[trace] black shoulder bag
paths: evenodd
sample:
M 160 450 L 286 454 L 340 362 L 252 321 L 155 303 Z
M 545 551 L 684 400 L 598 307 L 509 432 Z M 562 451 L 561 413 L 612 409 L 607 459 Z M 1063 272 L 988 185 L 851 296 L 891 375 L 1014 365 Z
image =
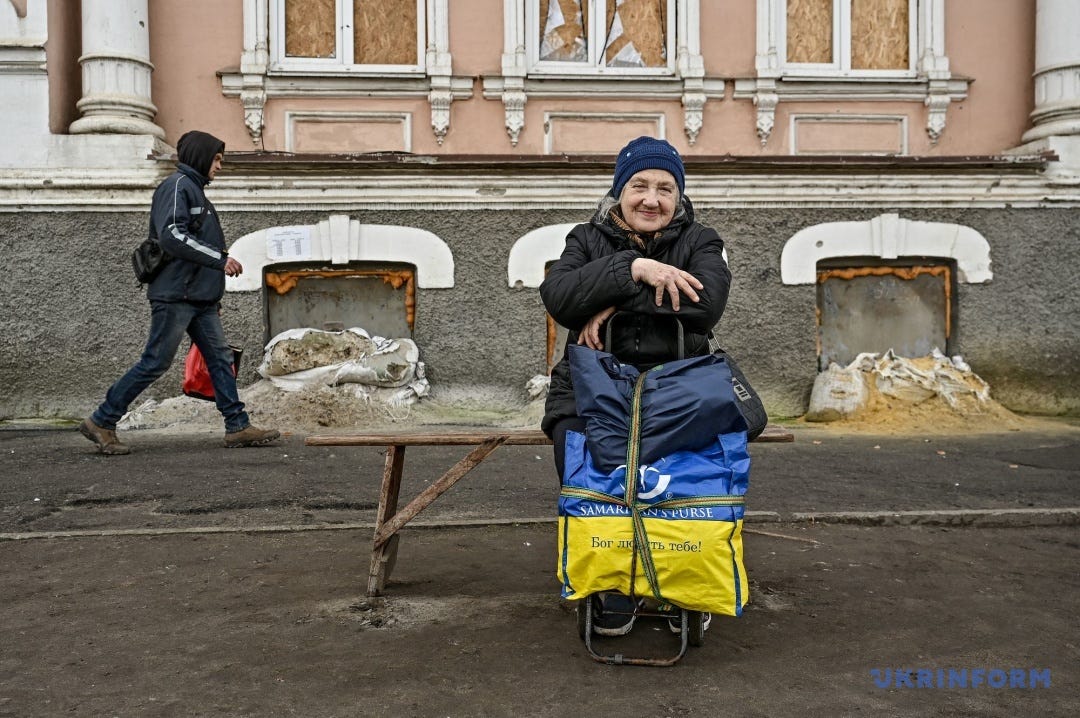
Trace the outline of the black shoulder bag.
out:
M 708 338 L 710 351 L 714 354 L 723 358 L 730 368 L 733 388 L 738 404 L 739 410 L 747 424 L 747 440 L 752 440 L 763 432 L 768 422 L 768 416 L 759 395 L 753 388 L 733 358 L 720 347 L 714 336 L 710 331 Z
M 134 251 L 131 258 L 134 274 L 140 284 L 148 284 L 154 280 L 172 257 L 163 250 L 156 237 L 148 236 Z
M 160 245 L 153 226 L 152 213 L 148 223 L 148 237 L 141 242 L 133 252 L 131 258 L 134 274 L 140 285 L 149 284 L 155 279 L 164 267 L 172 258 Z

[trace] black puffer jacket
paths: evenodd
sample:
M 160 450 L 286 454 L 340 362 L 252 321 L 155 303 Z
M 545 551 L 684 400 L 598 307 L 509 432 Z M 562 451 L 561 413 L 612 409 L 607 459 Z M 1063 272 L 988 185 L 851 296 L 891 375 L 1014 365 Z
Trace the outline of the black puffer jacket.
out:
M 708 353 L 708 335 L 724 311 L 732 278 L 723 254 L 724 243 L 715 231 L 694 221 L 694 210 L 688 198 L 683 198 L 686 212 L 648 242 L 643 252 L 610 217 L 604 222 L 595 217 L 589 223 L 576 226 L 568 235 L 562 256 L 552 266 L 539 290 L 548 313 L 569 331 L 568 344 L 577 344 L 578 333 L 592 317 L 610 306 L 632 315 L 621 315 L 612 330 L 612 345 L 603 349 L 643 370 L 678 356 L 672 316 L 683 323 L 685 357 Z M 631 263 L 642 256 L 688 271 L 703 284 L 697 304 L 683 297 L 676 313 L 666 293 L 661 306 L 655 305 L 655 288 L 632 280 Z M 553 369 L 541 428 L 550 436 L 557 420 L 577 415 L 567 353 Z

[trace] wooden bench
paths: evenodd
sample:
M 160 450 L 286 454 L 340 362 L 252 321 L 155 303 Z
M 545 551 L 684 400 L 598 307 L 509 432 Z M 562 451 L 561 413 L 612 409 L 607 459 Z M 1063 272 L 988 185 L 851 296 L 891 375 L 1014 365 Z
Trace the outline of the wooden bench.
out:
M 516 430 L 484 428 L 440 432 L 366 433 L 308 436 L 304 444 L 311 446 L 379 446 L 387 448 L 379 499 L 367 589 L 367 596 L 377 596 L 381 594 L 392 571 L 399 540 L 398 531 L 479 464 L 498 447 L 504 445 L 551 445 L 551 440 L 539 430 Z M 452 445 L 476 447 L 399 511 L 398 504 L 406 446 L 448 446 Z M 794 440 L 793 433 L 771 424 L 755 441 L 760 442 L 790 442 Z

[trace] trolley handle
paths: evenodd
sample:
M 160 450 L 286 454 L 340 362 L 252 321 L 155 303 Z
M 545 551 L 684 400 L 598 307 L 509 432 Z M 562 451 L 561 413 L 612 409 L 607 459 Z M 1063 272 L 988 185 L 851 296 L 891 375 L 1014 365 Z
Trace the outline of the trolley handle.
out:
M 627 311 L 617 311 L 608 319 L 605 332 L 605 341 L 604 346 L 606 351 L 613 354 L 612 347 L 612 338 L 613 328 L 617 319 L 621 316 L 628 317 L 638 313 Z M 680 318 L 673 316 L 666 317 L 673 321 L 676 327 L 677 341 L 677 355 L 676 359 L 681 359 L 685 358 L 685 351 L 684 328 Z

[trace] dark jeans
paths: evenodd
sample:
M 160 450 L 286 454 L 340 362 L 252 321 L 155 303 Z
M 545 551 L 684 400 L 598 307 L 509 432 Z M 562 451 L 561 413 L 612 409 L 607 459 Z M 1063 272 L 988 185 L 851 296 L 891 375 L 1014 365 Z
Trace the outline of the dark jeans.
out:
M 218 312 L 218 304 L 199 305 L 182 302 L 151 302 L 152 313 L 150 331 L 146 346 L 140 360 L 108 389 L 105 400 L 92 415 L 92 422 L 103 428 L 113 430 L 132 402 L 151 384 L 168 370 L 174 359 L 185 332 L 189 334 L 204 356 L 214 389 L 216 406 L 224 418 L 226 432 L 240 431 L 248 426 L 250 421 L 239 398 L 235 377 L 232 369 L 233 355 L 225 336 Z
M 567 431 L 572 431 L 585 434 L 586 420 L 580 417 L 575 416 L 561 419 L 556 422 L 552 429 L 555 462 L 561 486 L 564 476 L 565 448 L 565 438 Z

